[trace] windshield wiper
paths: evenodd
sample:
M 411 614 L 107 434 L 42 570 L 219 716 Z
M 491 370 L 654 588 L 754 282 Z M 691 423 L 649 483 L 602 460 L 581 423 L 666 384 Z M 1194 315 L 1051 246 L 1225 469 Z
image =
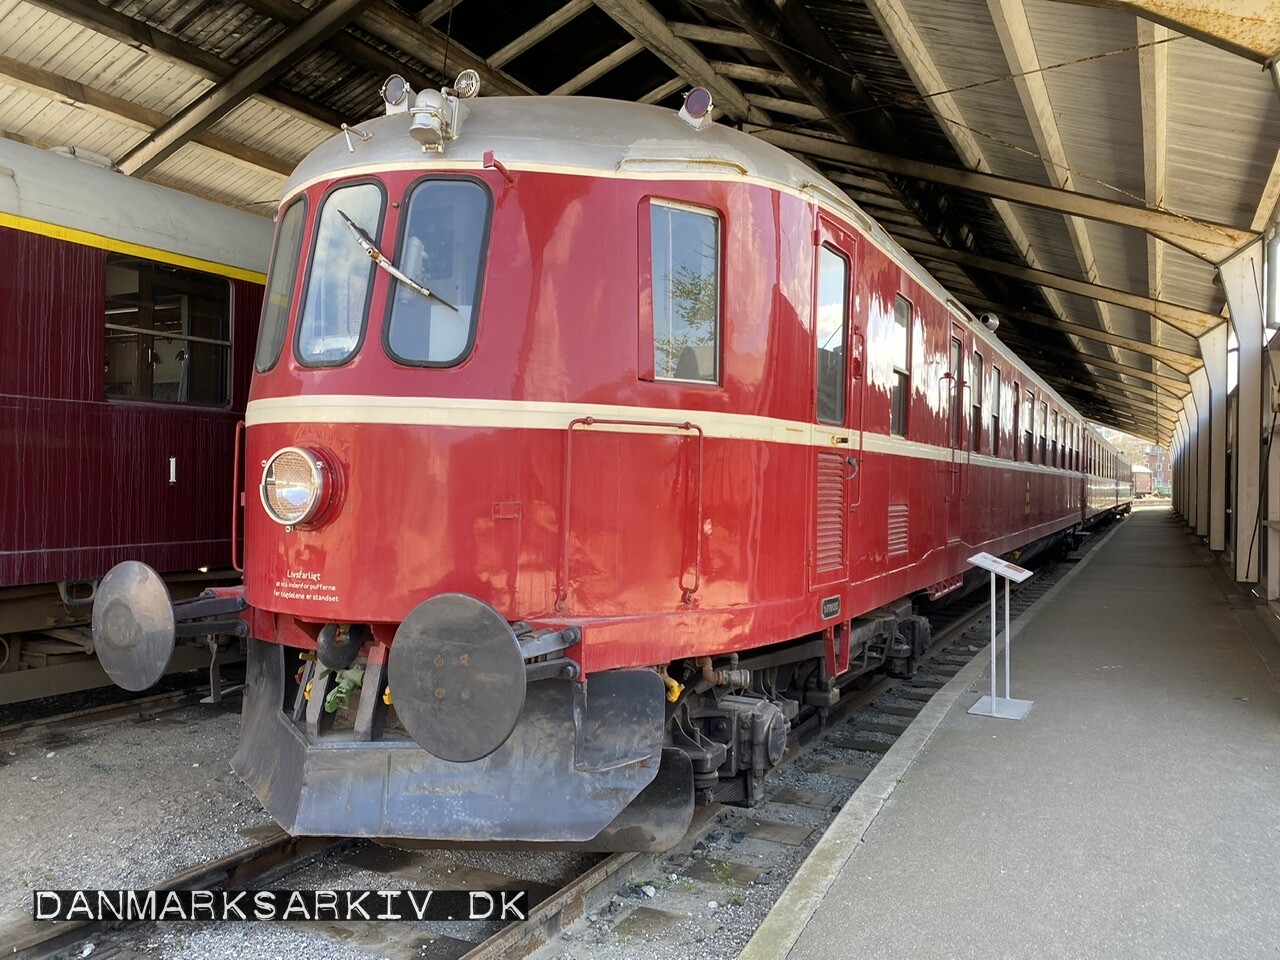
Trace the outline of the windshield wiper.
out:
M 342 211 L 337 211 L 351 230 L 358 244 L 375 263 L 393 277 L 426 298 L 434 299 L 455 312 L 459 312 L 458 307 L 409 277 L 397 268 L 376 246 L 368 234 Z

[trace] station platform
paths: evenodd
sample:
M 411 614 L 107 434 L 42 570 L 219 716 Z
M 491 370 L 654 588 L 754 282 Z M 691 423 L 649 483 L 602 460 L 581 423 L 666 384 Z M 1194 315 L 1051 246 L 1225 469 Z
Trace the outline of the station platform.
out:
M 969 715 L 966 711 L 990 686 L 986 651 L 949 683 L 849 801 L 745 949 L 741 958 L 1059 958 L 1276 957 L 1280 949 L 1280 626 L 1270 609 L 1236 587 L 1228 572 L 1167 508 L 1138 508 L 1013 626 L 1013 696 L 1036 701 L 1026 719 L 1014 721 Z

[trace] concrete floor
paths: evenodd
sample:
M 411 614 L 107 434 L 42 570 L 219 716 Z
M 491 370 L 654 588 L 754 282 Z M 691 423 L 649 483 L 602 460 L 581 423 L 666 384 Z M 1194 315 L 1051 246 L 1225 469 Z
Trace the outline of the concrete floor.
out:
M 974 717 L 965 712 L 990 681 L 971 682 L 861 838 L 828 835 L 822 842 L 856 846 L 813 913 L 762 926 L 747 954 L 796 958 L 895 957 L 1056 958 L 1276 957 L 1280 955 L 1280 637 L 1277 620 L 1234 587 L 1223 570 L 1167 509 L 1139 509 L 1062 589 L 1046 598 L 1014 642 L 1013 696 L 1035 700 L 1030 716 L 1020 722 Z

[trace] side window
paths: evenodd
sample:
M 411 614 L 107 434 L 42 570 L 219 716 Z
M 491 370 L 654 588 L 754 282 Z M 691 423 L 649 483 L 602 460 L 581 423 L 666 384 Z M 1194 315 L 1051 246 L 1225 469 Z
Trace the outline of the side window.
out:
M 1048 431 L 1048 406 L 1046 401 L 1041 401 L 1039 408 L 1039 421 L 1038 425 L 1039 431 L 1039 463 L 1043 465 L 1048 463 L 1047 457 L 1048 449 L 1047 439 Z
M 319 215 L 313 253 L 298 327 L 297 354 L 299 361 L 312 365 L 336 365 L 346 362 L 355 352 L 363 335 L 375 266 L 358 241 L 352 223 L 375 245 L 379 242 L 384 205 L 382 188 L 372 183 L 360 183 L 333 190 L 325 199 Z
M 1023 460 L 1030 463 L 1034 457 L 1034 421 L 1035 403 L 1033 391 L 1029 390 L 1025 392 L 1023 408 L 1023 415 L 1024 421 L 1022 426 L 1023 436 Z
M 300 197 L 291 204 L 280 219 L 264 298 L 262 318 L 255 358 L 255 367 L 259 373 L 272 369 L 278 360 L 285 335 L 295 284 L 303 226 L 305 221 L 305 201 Z
M 817 418 L 820 423 L 843 424 L 845 419 L 846 364 L 849 273 L 849 265 L 844 256 L 824 244 L 819 250 L 818 271 L 818 294 L 815 319 L 816 351 Z
M 990 454 L 995 457 L 1000 456 L 1000 418 L 1002 394 L 1001 389 L 1001 370 L 997 367 L 992 367 L 992 373 L 990 403 L 991 407 L 990 422 L 991 435 L 990 446 Z
M 720 224 L 718 216 L 708 211 L 655 201 L 650 204 L 654 370 L 657 379 L 719 383 L 720 325 Z
M 106 259 L 105 362 L 104 388 L 107 397 L 223 406 L 229 401 L 231 373 L 231 287 L 227 279 L 127 255 L 108 254 Z
M 489 219 L 489 192 L 476 181 L 460 179 L 423 180 L 412 188 L 406 206 L 397 261 L 399 268 L 413 283 L 396 280 L 391 295 L 391 309 L 384 343 L 392 358 L 412 365 L 439 366 L 454 365 L 469 353 L 474 337 L 482 266 L 485 254 Z
M 897 436 L 906 436 L 908 425 L 908 412 L 910 393 L 910 332 L 912 313 L 912 304 L 899 294 L 895 300 L 894 325 L 891 332 L 890 353 L 892 358 L 894 375 L 891 388 L 890 433 Z
M 1059 442 L 1060 424 L 1058 412 L 1054 410 L 1051 417 L 1051 438 L 1050 457 L 1049 461 L 1052 466 L 1060 466 L 1060 447 Z
M 972 411 L 971 422 L 971 450 L 977 453 L 980 449 L 983 424 L 982 410 L 983 406 L 984 370 L 983 358 L 981 354 L 975 351 L 973 357 L 971 375 L 971 405 Z

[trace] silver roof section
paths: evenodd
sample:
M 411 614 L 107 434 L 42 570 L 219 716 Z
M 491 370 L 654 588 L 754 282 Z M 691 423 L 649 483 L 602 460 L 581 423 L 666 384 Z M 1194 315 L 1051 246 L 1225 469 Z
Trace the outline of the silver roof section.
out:
M 269 256 L 272 226 L 266 219 L 193 197 L 186 193 L 128 177 L 90 162 L 0 139 L 0 213 L 98 235 L 112 240 L 159 249 L 218 264 L 265 273 Z

